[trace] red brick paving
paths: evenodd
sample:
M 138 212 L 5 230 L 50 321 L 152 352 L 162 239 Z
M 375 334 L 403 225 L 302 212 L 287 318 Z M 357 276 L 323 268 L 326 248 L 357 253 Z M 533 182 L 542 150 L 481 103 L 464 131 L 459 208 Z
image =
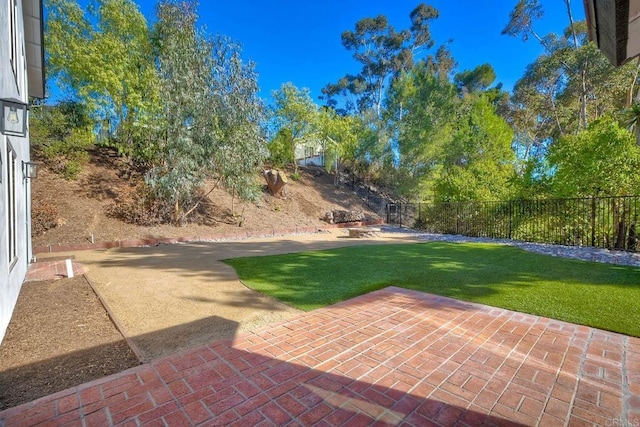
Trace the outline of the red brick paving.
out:
M 49 261 L 41 261 L 30 264 L 26 275 L 25 282 L 38 281 L 45 281 L 59 279 L 68 277 L 68 273 L 67 269 L 66 260 L 53 260 Z M 71 260 L 72 269 L 75 276 L 81 275 L 85 273 L 85 269 L 82 265 Z
M 323 309 L 317 310 L 258 332 L 239 336 L 235 341 L 222 341 L 174 355 L 1 412 L 0 426 L 59 425 L 133 425 L 168 426 L 193 425 L 310 425 L 325 426 L 348 425 L 462 425 L 640 425 L 640 339 L 562 322 L 392 287 Z

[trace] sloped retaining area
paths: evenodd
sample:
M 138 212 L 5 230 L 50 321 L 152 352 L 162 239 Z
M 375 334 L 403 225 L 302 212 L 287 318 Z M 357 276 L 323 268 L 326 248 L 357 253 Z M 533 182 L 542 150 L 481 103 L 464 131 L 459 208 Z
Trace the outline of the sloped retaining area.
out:
M 321 226 L 301 227 L 255 231 L 250 231 L 239 233 L 234 233 L 172 238 L 156 238 L 132 240 L 123 240 L 107 242 L 67 245 L 59 245 L 37 246 L 33 248 L 33 254 L 61 252 L 69 252 L 85 250 L 100 250 L 118 248 L 127 248 L 153 246 L 171 244 L 202 242 L 225 241 L 240 240 L 250 238 L 259 238 L 318 233 L 331 229 L 379 225 L 384 224 L 384 220 L 365 220 L 367 221 L 352 222 L 333 224 L 326 224 Z

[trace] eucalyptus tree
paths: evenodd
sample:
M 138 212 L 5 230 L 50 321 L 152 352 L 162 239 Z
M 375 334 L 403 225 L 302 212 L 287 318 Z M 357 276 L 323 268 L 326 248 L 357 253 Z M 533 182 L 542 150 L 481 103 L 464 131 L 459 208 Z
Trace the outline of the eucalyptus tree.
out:
M 567 16 L 569 21 L 568 32 L 571 34 L 565 34 L 565 40 L 558 41 L 555 37 L 543 37 L 535 30 L 534 26 L 535 20 L 542 18 L 544 14 L 543 8 L 540 4 L 539 0 L 519 0 L 510 14 L 510 20 L 501 33 L 513 36 L 519 36 L 526 41 L 530 35 L 536 38 L 542 45 L 547 53 L 551 53 L 560 49 L 566 49 L 570 47 L 575 51 L 579 49 L 580 45 L 578 39 L 576 27 L 572 13 L 570 0 L 563 0 L 567 11 Z M 580 105 L 579 116 L 581 128 L 587 127 L 587 95 L 586 78 L 588 63 L 583 60 L 575 61 L 571 64 L 562 57 L 556 57 L 564 72 L 580 80 L 580 89 L 579 93 Z
M 551 194 L 552 188 L 548 185 L 552 167 L 546 157 L 554 145 L 563 138 L 580 133 L 591 123 L 607 115 L 619 116 L 625 108 L 631 105 L 633 94 L 637 87 L 637 80 L 640 63 L 631 63 L 615 68 L 587 37 L 586 24 L 582 21 L 575 21 L 571 12 L 571 0 L 562 0 L 567 14 L 567 26 L 563 33 L 540 34 L 536 29 L 537 21 L 544 17 L 544 10 L 538 0 L 519 0 L 510 15 L 510 20 L 503 30 L 504 34 L 521 37 L 525 40 L 533 36 L 540 43 L 545 51 L 527 67 L 524 74 L 516 84 L 507 109 L 501 110 L 515 131 L 514 150 L 518 158 L 518 172 L 522 181 L 517 185 L 523 189 L 523 195 L 540 194 Z M 534 188 L 537 182 L 542 188 Z
M 589 122 L 597 119 L 605 114 L 612 114 L 629 104 L 630 95 L 636 84 L 638 69 L 637 65 L 630 64 L 617 68 L 613 67 L 587 38 L 586 26 L 584 22 L 575 21 L 571 12 L 571 0 L 563 0 L 567 13 L 567 26 L 563 33 L 543 35 L 535 30 L 536 21 L 543 18 L 544 12 L 539 0 L 519 0 L 510 15 L 510 20 L 503 30 L 503 34 L 522 37 L 523 41 L 533 36 L 544 47 L 544 53 L 528 66 L 523 76 L 515 85 L 512 106 L 516 109 L 532 109 L 531 113 L 515 115 L 512 119 L 519 135 L 528 127 L 533 126 L 537 128 L 538 139 L 534 142 L 539 145 L 547 145 L 563 135 L 575 133 L 586 128 Z M 518 123 L 518 117 L 537 117 L 537 123 Z
M 45 34 L 47 67 L 50 76 L 55 79 L 66 97 L 82 103 L 88 108 L 93 119 L 104 126 L 102 133 L 111 135 L 116 141 L 116 146 L 125 154 L 135 154 L 139 142 L 140 122 L 158 102 L 157 81 L 148 26 L 136 3 L 131 0 L 92 0 L 85 11 L 75 0 L 52 0 L 46 2 L 47 14 Z
M 359 74 L 348 74 L 335 83 L 329 84 L 321 90 L 329 105 L 334 107 L 338 106 L 337 97 L 343 97 L 346 111 L 361 113 L 372 108 L 379 118 L 382 113 L 384 95 L 390 80 L 413 66 L 415 59 L 424 56 L 425 51 L 434 45 L 429 26 L 430 21 L 438 17 L 439 13 L 434 7 L 421 3 L 410 14 L 410 28 L 397 31 L 384 15 L 359 20 L 355 25 L 355 29 L 343 32 L 341 37 L 343 46 L 353 53 L 353 57 L 361 66 Z
M 318 107 L 312 99 L 308 88 L 299 89 L 291 82 L 283 83 L 281 88 L 272 92 L 274 102 L 271 111 L 272 122 L 276 130 L 277 143 L 282 144 L 291 157 L 290 161 L 294 166 L 294 173 L 297 173 L 296 149 L 307 144 L 315 144 L 317 140 L 317 131 Z
M 212 179 L 214 183 L 209 192 L 219 184 L 225 185 L 241 197 L 248 198 L 256 195 L 257 184 L 253 179 L 266 151 L 260 125 L 262 119 L 262 105 L 257 95 L 257 78 L 253 65 L 241 62 L 239 47 L 227 38 L 210 36 L 197 26 L 197 3 L 193 1 L 163 0 L 158 5 L 158 21 L 154 29 L 159 86 L 163 97 L 160 113 L 153 126 L 157 147 L 154 154 L 152 166 L 147 175 L 147 181 L 157 197 L 173 205 L 173 219 L 175 223 L 182 221 L 195 209 L 202 198 L 202 189 L 206 181 Z
M 490 95 L 477 91 L 461 97 L 455 84 L 431 70 L 427 64 L 419 64 L 394 83 L 387 100 L 390 126 L 399 129 L 396 137 L 399 156 L 399 168 L 405 177 L 399 189 L 409 198 L 434 198 L 440 200 L 484 200 L 505 197 L 509 193 L 508 182 L 513 175 L 513 153 L 510 148 L 513 134 L 508 124 L 498 115 Z
M 363 122 L 359 117 L 350 115 L 338 115 L 335 110 L 329 108 L 323 108 L 318 111 L 318 137 L 323 147 L 325 158 L 325 167 L 327 171 L 335 173 L 335 180 L 337 185 L 339 179 L 341 166 L 345 162 L 353 167 L 357 157 L 356 153 L 363 133 Z
M 622 118 L 625 125 L 627 129 L 633 132 L 636 138 L 636 142 L 640 145 L 640 101 L 634 102 L 627 108 L 622 111 Z

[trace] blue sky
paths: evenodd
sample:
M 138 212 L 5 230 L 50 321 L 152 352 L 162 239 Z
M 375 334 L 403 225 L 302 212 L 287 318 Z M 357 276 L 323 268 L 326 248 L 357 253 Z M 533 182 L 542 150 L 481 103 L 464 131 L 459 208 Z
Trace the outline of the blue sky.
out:
M 382 14 L 387 16 L 396 29 L 409 28 L 409 14 L 420 2 L 416 0 L 325 0 L 321 1 L 289 0 L 202 0 L 199 8 L 200 22 L 212 34 L 223 34 L 230 36 L 242 45 L 244 58 L 255 61 L 262 96 L 267 99 L 273 90 L 290 81 L 298 87 L 308 87 L 316 102 L 322 87 L 348 73 L 357 73 L 360 67 L 342 45 L 340 37 L 343 31 L 353 29 L 357 20 Z M 433 22 L 431 28 L 434 41 L 439 45 L 453 39 L 450 49 L 458 63 L 458 71 L 470 69 L 487 62 L 491 63 L 505 89 L 510 90 L 529 64 L 543 51 L 535 38 L 526 42 L 501 34 L 516 0 L 491 0 L 481 1 L 459 0 L 434 0 L 425 2 L 439 10 L 441 16 Z M 546 16 L 536 26 L 538 33 L 562 32 L 568 23 L 565 3 L 560 0 L 541 0 Z M 151 24 L 155 14 L 155 0 L 136 0 L 141 10 Z M 582 1 L 575 0 L 571 3 L 575 20 L 585 19 Z

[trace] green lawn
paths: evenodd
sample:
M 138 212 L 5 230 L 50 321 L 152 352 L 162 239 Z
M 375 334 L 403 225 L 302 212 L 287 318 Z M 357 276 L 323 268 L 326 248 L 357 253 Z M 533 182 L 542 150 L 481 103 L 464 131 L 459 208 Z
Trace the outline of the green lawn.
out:
M 565 259 L 531 253 L 513 247 L 487 244 L 456 244 L 439 242 L 434 243 L 364 246 L 274 256 L 239 258 L 224 261 L 234 268 L 243 282 L 251 288 L 272 296 L 288 304 L 303 310 L 311 310 L 392 285 L 577 323 L 640 337 L 640 268 L 627 267 Z

